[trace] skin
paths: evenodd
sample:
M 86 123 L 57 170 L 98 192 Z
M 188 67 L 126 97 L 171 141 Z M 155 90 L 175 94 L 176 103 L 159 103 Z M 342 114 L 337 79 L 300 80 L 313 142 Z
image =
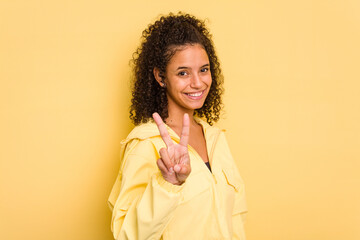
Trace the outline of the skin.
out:
M 166 87 L 169 117 L 165 120 L 166 124 L 175 131 L 180 138 L 179 144 L 173 143 L 167 130 L 164 122 L 158 114 L 154 112 L 153 117 L 159 129 L 160 134 L 167 147 L 159 150 L 160 158 L 157 160 L 157 164 L 165 180 L 173 184 L 180 185 L 185 182 L 191 171 L 190 160 L 187 145 L 191 145 L 206 163 L 208 158 L 205 139 L 202 127 L 194 119 L 194 110 L 202 107 L 209 92 L 212 80 L 210 70 L 209 60 L 206 52 L 202 46 L 198 44 L 179 46 L 176 52 L 167 65 L 165 76 L 162 77 L 159 70 L 155 68 L 154 73 L 155 78 L 162 87 Z

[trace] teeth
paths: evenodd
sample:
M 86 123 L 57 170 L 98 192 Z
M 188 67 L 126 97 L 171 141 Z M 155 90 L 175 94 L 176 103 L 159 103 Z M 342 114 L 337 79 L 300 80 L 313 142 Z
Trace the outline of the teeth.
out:
M 200 93 L 188 94 L 187 95 L 191 96 L 196 97 L 200 96 L 202 93 L 203 92 L 198 92 Z

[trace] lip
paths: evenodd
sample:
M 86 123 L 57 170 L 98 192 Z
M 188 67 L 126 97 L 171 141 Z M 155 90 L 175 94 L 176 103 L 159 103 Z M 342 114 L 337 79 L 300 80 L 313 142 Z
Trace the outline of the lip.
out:
M 202 91 L 191 93 L 184 93 L 188 98 L 194 100 L 198 100 L 202 98 L 204 94 L 205 90 L 202 90 Z M 202 93 L 198 96 L 192 96 L 188 94 L 196 94 L 198 93 Z

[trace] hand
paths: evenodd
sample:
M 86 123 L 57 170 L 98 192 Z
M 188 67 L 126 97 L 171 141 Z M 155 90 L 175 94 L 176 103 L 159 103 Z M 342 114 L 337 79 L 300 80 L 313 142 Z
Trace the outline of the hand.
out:
M 161 148 L 159 152 L 160 154 L 160 159 L 157 160 L 157 165 L 161 172 L 164 179 L 169 182 L 176 185 L 180 185 L 185 182 L 191 171 L 190 160 L 187 147 L 188 143 L 190 127 L 189 121 L 190 122 L 188 114 L 184 114 L 182 131 L 179 144 L 174 144 L 169 134 L 163 121 L 158 113 L 154 113 L 153 117 L 158 128 L 161 136 L 167 147 L 165 148 Z

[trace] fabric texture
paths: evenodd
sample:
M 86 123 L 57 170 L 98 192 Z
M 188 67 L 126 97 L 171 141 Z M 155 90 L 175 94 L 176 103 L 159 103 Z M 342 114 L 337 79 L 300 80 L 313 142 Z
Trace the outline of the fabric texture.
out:
M 167 240 L 190 239 L 237 239 L 246 240 L 243 226 L 247 210 L 245 195 L 244 184 L 231 154 L 225 137 L 224 130 L 209 125 L 197 117 L 196 121 L 202 125 L 206 141 L 207 149 L 212 172 L 207 168 L 202 159 L 192 147 L 188 146 L 191 168 L 191 172 L 185 183 L 180 186 L 172 184 L 164 180 L 156 164 L 161 148 L 166 147 L 154 122 L 149 122 L 135 127 L 125 140 L 121 141 L 121 150 L 120 154 L 121 164 L 118 176 L 108 200 L 109 207 L 112 211 L 112 218 L 111 227 L 115 239 L 162 239 Z M 178 144 L 180 139 L 174 131 L 167 126 L 168 131 L 173 141 Z

